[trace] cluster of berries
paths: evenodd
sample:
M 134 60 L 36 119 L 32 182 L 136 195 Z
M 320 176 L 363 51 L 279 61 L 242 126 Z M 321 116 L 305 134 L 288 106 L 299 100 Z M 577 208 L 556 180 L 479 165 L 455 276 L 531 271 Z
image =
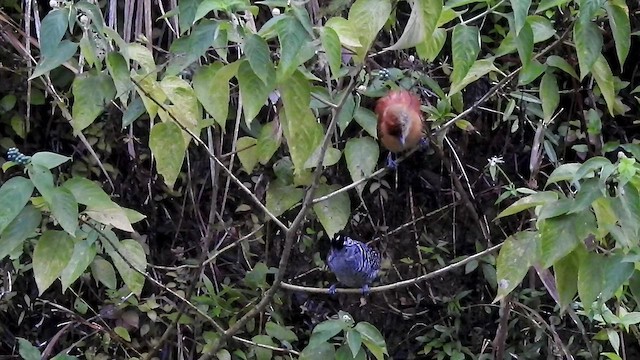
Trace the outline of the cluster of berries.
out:
M 27 156 L 21 153 L 17 148 L 13 147 L 12 147 L 8 149 L 7 154 L 7 160 L 11 161 L 23 166 L 28 164 L 31 160 L 31 156 Z

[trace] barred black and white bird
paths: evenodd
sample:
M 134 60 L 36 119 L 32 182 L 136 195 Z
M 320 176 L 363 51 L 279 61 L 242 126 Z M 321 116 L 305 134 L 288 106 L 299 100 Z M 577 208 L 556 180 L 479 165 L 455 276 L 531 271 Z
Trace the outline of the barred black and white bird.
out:
M 381 258 L 379 253 L 374 249 L 363 243 L 342 234 L 336 234 L 331 241 L 331 248 L 327 258 L 327 262 L 330 270 L 335 274 L 338 281 L 343 284 L 349 287 L 360 287 L 363 294 L 367 294 L 369 290 L 369 284 L 377 277 L 380 267 Z M 332 284 L 328 292 L 332 295 L 336 293 L 336 285 Z

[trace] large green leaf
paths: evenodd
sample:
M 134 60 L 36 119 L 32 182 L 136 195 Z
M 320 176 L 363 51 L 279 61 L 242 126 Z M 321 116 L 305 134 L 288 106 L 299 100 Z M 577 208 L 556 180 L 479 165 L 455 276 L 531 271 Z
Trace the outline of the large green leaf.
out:
M 189 35 L 178 38 L 173 41 L 170 47 L 170 53 L 173 55 L 170 60 L 165 72 L 165 76 L 174 76 L 197 60 L 201 55 L 202 57 L 212 44 L 215 38 L 217 32 L 218 24 L 215 22 L 207 19 L 200 22 L 193 27 Z M 182 17 L 182 11 L 179 17 Z
M 428 37 L 421 43 L 416 45 L 416 51 L 419 57 L 424 60 L 431 62 L 433 62 L 443 48 L 447 38 L 447 31 L 442 28 L 438 28 L 433 31 L 432 36 Z
M 97 183 L 82 177 L 74 177 L 64 182 L 62 186 L 71 192 L 78 203 L 96 209 L 100 209 L 113 207 L 113 202 L 109 196 Z
M 422 43 L 429 39 L 434 31 L 442 10 L 443 6 L 442 0 L 415 0 L 412 6 L 412 10 L 409 18 L 401 36 L 394 44 L 385 50 L 397 50 L 410 48 Z
M 221 63 L 214 63 L 200 68 L 194 75 L 193 84 L 194 90 L 198 99 L 206 110 L 224 130 L 228 114 L 230 100 L 229 97 L 229 80 L 236 75 L 241 61 L 237 61 L 221 67 Z
M 577 21 L 574 27 L 573 34 L 579 63 L 580 73 L 580 79 L 583 79 L 590 71 L 600 55 L 603 43 L 602 33 L 597 25 L 592 22 L 585 22 Z
M 515 29 L 514 29 L 516 36 L 519 36 L 520 32 L 525 25 L 528 14 L 529 9 L 531 5 L 531 0 L 517 0 L 515 1 L 511 1 L 511 5 L 513 9 L 514 23 Z
M 362 46 L 361 48 L 357 49 L 357 57 L 360 62 L 363 61 L 370 47 L 377 35 L 389 18 L 392 8 L 390 0 L 356 0 L 351 6 L 348 17 L 349 21 L 354 28 Z
M 53 216 L 58 222 L 64 230 L 74 237 L 78 225 L 78 205 L 72 193 L 64 187 L 55 187 L 51 193 L 51 200 L 47 202 Z
M 531 62 L 532 58 L 534 41 L 533 31 L 530 25 L 526 21 L 522 27 L 519 33 L 516 37 L 516 45 L 518 52 L 523 68 L 524 73 Z
M 187 147 L 185 144 L 182 131 L 174 122 L 165 122 L 153 126 L 150 135 L 149 144 L 156 161 L 158 172 L 162 175 L 167 186 L 173 187 L 181 169 Z
M 7 227 L 21 212 L 29 200 L 33 192 L 34 186 L 32 182 L 23 177 L 13 177 L 5 182 L 0 188 L 0 233 L 2 233 Z
M 473 65 L 480 51 L 480 38 L 478 28 L 474 26 L 469 26 L 461 24 L 454 27 L 452 38 L 452 48 L 453 70 L 451 77 L 451 81 L 453 84 L 462 82 Z
M 501 300 L 519 285 L 531 266 L 536 264 L 539 260 L 539 242 L 540 238 L 538 232 L 528 231 L 522 231 L 511 236 L 506 239 L 501 249 L 496 261 L 496 265 L 498 288 L 497 295 L 493 302 Z
M 477 60 L 471 67 L 468 71 L 463 79 L 459 82 L 452 84 L 449 92 L 449 96 L 454 95 L 459 92 L 463 89 L 469 84 L 476 81 L 492 71 L 498 71 L 493 62 L 494 58 L 489 58 L 485 59 Z
M 541 0 L 535 12 L 538 13 L 556 6 L 561 6 L 566 3 L 570 1 L 568 0 Z
M 28 237 L 33 235 L 40 224 L 42 217 L 41 212 L 32 205 L 26 205 L 18 214 L 0 234 L 0 260 L 2 260 L 25 241 Z
M 326 26 L 321 28 L 320 37 L 324 51 L 324 53 L 327 59 L 333 78 L 337 77 L 339 73 L 342 61 L 341 59 L 342 51 L 339 37 L 335 30 Z
M 589 234 L 596 234 L 594 214 L 589 211 L 582 211 L 584 212 L 544 219 L 538 222 L 541 238 L 541 254 L 540 261 L 543 268 L 547 268 L 555 264 L 555 262 L 572 252 L 578 246 L 585 246 L 581 244 Z
M 623 67 L 626 59 L 629 52 L 631 39 L 631 33 L 628 6 L 624 0 L 609 0 L 604 5 L 608 15 L 609 22 L 615 42 L 616 51 L 621 69 Z
M 37 65 L 29 79 L 31 80 L 45 74 L 61 65 L 70 59 L 75 55 L 78 48 L 78 44 L 67 40 L 62 40 L 53 53 L 48 56 L 43 56 L 41 60 Z
M 322 141 L 323 135 L 323 130 L 321 125 L 317 123 L 315 118 L 309 106 L 310 102 L 310 87 L 309 83 L 300 72 L 296 72 L 287 82 L 281 85 L 281 92 L 284 108 L 284 116 L 280 116 L 281 123 L 283 127 L 283 134 L 285 135 L 294 166 L 294 173 L 299 176 L 304 169 L 304 166 L 307 160 Z
M 93 123 L 95 119 L 99 116 L 114 98 L 116 94 L 116 89 L 112 80 L 111 76 L 103 72 L 97 72 L 91 71 L 77 75 L 72 85 L 72 90 L 74 97 L 72 109 L 73 120 L 71 121 L 74 131 L 78 133 Z
M 293 16 L 285 16 L 284 20 L 277 23 L 277 29 L 278 37 L 280 44 L 280 59 L 277 70 L 277 78 L 279 83 L 288 79 L 302 61 L 301 56 L 301 50 L 303 46 L 308 40 L 309 36 L 298 19 Z
M 266 194 L 266 208 L 275 216 L 279 216 L 301 201 L 304 193 L 304 191 L 300 188 L 295 187 L 291 185 L 287 185 L 274 181 L 269 184 Z
M 244 115 L 247 125 L 250 125 L 253 120 L 258 114 L 264 105 L 269 95 L 274 88 L 276 79 L 272 78 L 265 83 L 256 75 L 248 61 L 242 61 L 239 66 L 237 76 L 239 83 Z
M 250 34 L 245 37 L 244 47 L 243 50 L 248 61 L 255 74 L 267 85 L 275 75 L 275 70 L 271 58 L 271 54 L 268 46 L 266 42 L 262 37 L 255 34 Z
M 35 164 L 40 165 L 48 169 L 52 169 L 68 161 L 70 161 L 73 159 L 70 157 L 61 155 L 56 153 L 43 151 L 45 152 L 38 152 L 34 154 L 31 158 L 31 164 Z
M 298 340 L 297 335 L 291 330 L 285 327 L 270 321 L 265 324 L 265 330 L 267 334 L 281 341 L 293 342 Z
M 352 180 L 355 182 L 372 174 L 377 164 L 379 156 L 379 147 L 377 142 L 370 137 L 363 137 L 361 138 L 353 138 L 347 141 L 345 148 L 345 157 Z M 362 183 L 357 186 L 358 193 L 362 193 L 366 183 Z
M 181 34 L 187 31 L 191 26 L 196 19 L 196 15 L 199 9 L 199 5 L 202 6 L 203 1 L 199 0 L 178 0 L 179 16 L 179 28 Z
M 242 137 L 237 140 L 237 145 L 236 145 L 238 153 L 237 153 L 241 163 L 245 171 L 249 174 L 251 174 L 255 166 L 258 162 L 257 142 L 255 138 L 246 136 L 248 137 Z
M 362 338 L 362 341 L 369 350 L 378 360 L 384 360 L 384 355 L 388 355 L 387 347 L 384 338 L 378 329 L 374 326 L 367 322 L 360 322 L 353 328 L 359 332 Z
M 61 274 L 62 291 L 63 292 L 81 276 L 93 261 L 97 253 L 96 247 L 95 243 L 91 244 L 87 241 L 77 241 L 74 246 L 73 254 L 69 262 Z
M 548 203 L 554 201 L 558 200 L 558 193 L 551 191 L 545 191 L 543 192 L 539 192 L 520 199 L 514 203 L 498 214 L 497 219 L 511 215 L 527 209 Z
M 257 140 L 257 149 L 259 162 L 265 166 L 271 159 L 273 155 L 279 147 L 281 142 L 281 135 L 279 127 L 279 123 L 276 121 L 272 121 L 262 126 L 259 136 Z
M 42 235 L 35 246 L 32 260 L 34 276 L 40 295 L 49 287 L 62 272 L 69 262 L 72 256 L 74 247 L 74 243 L 71 237 L 65 232 L 52 230 L 47 230 Z
M 60 8 L 49 11 L 41 23 L 40 32 L 40 52 L 43 57 L 48 57 L 54 55 L 68 27 L 69 9 L 65 8 Z
M 607 301 L 613 294 L 634 272 L 634 263 L 622 262 L 622 255 L 605 256 L 596 253 L 584 252 L 580 258 L 580 266 L 578 276 L 578 292 L 584 308 L 589 311 L 593 302 L 599 297 L 603 301 Z
M 354 118 L 357 123 L 371 136 L 376 139 L 378 138 L 377 129 L 377 115 L 372 111 L 366 108 L 362 107 L 358 107 L 354 114 Z
M 174 122 L 176 121 L 188 130 L 197 135 L 199 122 L 202 118 L 202 110 L 195 94 L 189 83 L 184 80 L 174 76 L 166 76 L 160 83 L 161 88 L 171 102 L 171 104 L 164 105 L 164 109 L 159 109 L 158 113 L 162 121 L 167 122 Z M 183 131 L 184 143 L 188 145 L 192 138 L 188 132 Z
M 331 238 L 339 231 L 343 230 L 347 223 L 351 213 L 351 205 L 349 196 L 346 192 L 342 192 L 327 199 L 313 205 L 314 212 L 325 230 L 326 234 Z M 324 196 L 339 189 L 340 185 L 326 185 L 324 184 L 319 186 L 315 194 L 316 197 Z
M 593 76 L 606 102 L 608 111 L 611 116 L 615 116 L 614 111 L 616 100 L 615 82 L 614 79 L 613 74 L 605 57 L 600 53 L 591 70 Z
M 549 122 L 553 116 L 553 115 L 559 104 L 559 90 L 556 78 L 553 73 L 548 72 L 544 75 L 541 81 L 539 91 L 544 115 L 544 119 L 545 123 Z
M 138 296 L 140 295 L 144 284 L 145 277 L 134 269 L 144 272 L 146 271 L 147 263 L 146 256 L 143 247 L 137 241 L 130 239 L 120 241 L 117 245 L 119 251 L 117 251 L 111 246 L 105 246 L 106 249 L 121 277 L 131 292 Z M 122 258 L 123 255 L 127 261 Z M 129 265 L 130 263 L 134 268 Z
M 107 261 L 98 255 L 94 257 L 94 261 L 91 264 L 91 271 L 93 276 L 96 281 L 101 283 L 110 289 L 115 289 L 117 285 L 117 280 L 115 270 L 111 264 Z
M 561 309 L 564 310 L 572 303 L 577 291 L 578 274 L 580 261 L 577 252 L 572 252 L 556 262 L 553 267 L 555 276 L 556 286 L 558 292 Z

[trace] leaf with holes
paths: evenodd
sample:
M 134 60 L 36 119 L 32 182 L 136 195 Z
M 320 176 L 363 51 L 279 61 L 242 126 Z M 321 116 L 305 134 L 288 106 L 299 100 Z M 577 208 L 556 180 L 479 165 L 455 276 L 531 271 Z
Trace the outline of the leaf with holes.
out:
M 39 239 L 34 249 L 33 258 L 33 270 L 35 279 L 40 295 L 51 286 L 51 285 L 62 272 L 69 262 L 73 253 L 74 244 L 72 239 L 66 232 L 51 230 L 46 230 Z
M 538 262 L 539 253 L 538 249 L 539 243 L 539 236 L 537 232 L 529 231 L 522 231 L 511 236 L 506 239 L 501 249 L 496 261 L 497 283 L 498 287 L 497 296 L 493 301 L 494 303 L 504 298 L 519 285 L 531 266 Z
M 90 71 L 77 75 L 72 85 L 72 90 L 74 97 L 72 112 L 73 119 L 71 122 L 75 133 L 80 132 L 93 123 L 95 120 L 104 110 L 114 98 L 116 94 L 116 89 L 111 77 L 107 73 Z

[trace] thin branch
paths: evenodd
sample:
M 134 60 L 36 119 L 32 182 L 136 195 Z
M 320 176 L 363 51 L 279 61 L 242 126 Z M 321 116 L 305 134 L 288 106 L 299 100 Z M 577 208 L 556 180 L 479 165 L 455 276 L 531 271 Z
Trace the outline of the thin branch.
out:
M 471 261 L 476 260 L 496 251 L 503 246 L 503 242 L 492 247 L 445 267 L 418 277 L 385 285 L 373 287 L 370 288 L 370 293 L 383 292 L 407 287 L 432 278 L 442 275 L 455 269 L 463 266 Z M 309 293 L 318 293 L 329 294 L 329 288 L 321 288 L 300 286 L 282 282 L 282 288 L 284 289 Z M 351 288 L 338 288 L 336 293 L 349 294 L 361 294 L 361 289 Z

